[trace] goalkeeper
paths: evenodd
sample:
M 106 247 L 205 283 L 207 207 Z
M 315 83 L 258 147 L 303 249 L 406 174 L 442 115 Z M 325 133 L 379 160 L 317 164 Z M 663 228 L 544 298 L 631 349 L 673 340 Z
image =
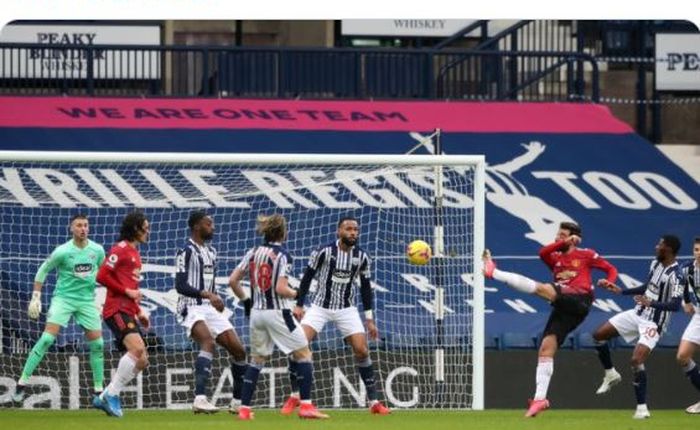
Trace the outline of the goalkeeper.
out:
M 100 315 L 95 303 L 95 281 L 97 269 L 106 257 L 102 246 L 88 239 L 89 225 L 87 216 L 83 214 L 75 214 L 70 221 L 71 240 L 57 247 L 39 268 L 35 276 L 32 296 L 28 309 L 28 316 L 32 319 L 38 319 L 42 309 L 41 293 L 42 287 L 49 272 L 56 268 L 58 272 L 57 280 L 46 320 L 46 325 L 43 333 L 30 352 L 12 398 L 16 404 L 24 400 L 29 379 L 60 332 L 61 327 L 66 327 L 71 317 L 84 329 L 89 348 L 89 361 L 92 373 L 94 392 L 99 393 L 103 390 L 104 372 L 104 345 L 102 336 Z

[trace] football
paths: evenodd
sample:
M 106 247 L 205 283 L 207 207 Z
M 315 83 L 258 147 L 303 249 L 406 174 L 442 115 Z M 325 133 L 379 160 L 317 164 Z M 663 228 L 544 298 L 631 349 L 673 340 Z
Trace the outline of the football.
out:
M 430 259 L 432 255 L 432 251 L 430 245 L 424 241 L 420 240 L 415 240 L 408 245 L 406 250 L 406 254 L 409 262 L 414 265 L 423 265 L 427 264 Z

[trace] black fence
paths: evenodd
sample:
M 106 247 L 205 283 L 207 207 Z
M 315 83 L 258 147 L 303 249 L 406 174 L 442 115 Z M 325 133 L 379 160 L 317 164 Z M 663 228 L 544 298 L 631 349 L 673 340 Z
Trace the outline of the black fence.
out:
M 578 52 L 492 51 L 454 49 L 400 49 L 302 48 L 151 46 L 93 46 L 26 44 L 0 44 L 0 94 L 33 95 L 181 97 L 220 97 L 334 99 L 446 99 L 556 101 L 597 101 L 599 97 L 598 69 L 594 58 Z

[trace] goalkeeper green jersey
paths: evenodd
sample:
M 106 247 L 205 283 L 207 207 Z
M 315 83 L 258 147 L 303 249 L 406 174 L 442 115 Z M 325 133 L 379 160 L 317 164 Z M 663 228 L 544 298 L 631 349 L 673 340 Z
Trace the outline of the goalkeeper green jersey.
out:
M 57 280 L 53 295 L 71 300 L 82 301 L 94 301 L 95 280 L 97 271 L 105 258 L 105 253 L 102 246 L 90 240 L 85 247 L 80 248 L 71 240 L 57 247 L 48 258 L 40 267 L 35 277 L 35 281 L 43 284 L 49 272 L 55 268 L 57 269 Z

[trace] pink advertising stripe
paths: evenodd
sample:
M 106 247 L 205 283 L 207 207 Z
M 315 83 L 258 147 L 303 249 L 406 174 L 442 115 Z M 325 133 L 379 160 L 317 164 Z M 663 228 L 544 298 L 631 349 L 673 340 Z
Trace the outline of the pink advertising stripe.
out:
M 0 97 L 0 127 L 102 128 L 135 129 L 258 129 L 364 131 L 428 131 L 438 127 L 448 132 L 632 133 L 628 125 L 614 117 L 606 106 L 589 104 L 557 103 L 447 102 L 420 102 L 316 101 L 224 99 L 147 99 L 59 97 Z

